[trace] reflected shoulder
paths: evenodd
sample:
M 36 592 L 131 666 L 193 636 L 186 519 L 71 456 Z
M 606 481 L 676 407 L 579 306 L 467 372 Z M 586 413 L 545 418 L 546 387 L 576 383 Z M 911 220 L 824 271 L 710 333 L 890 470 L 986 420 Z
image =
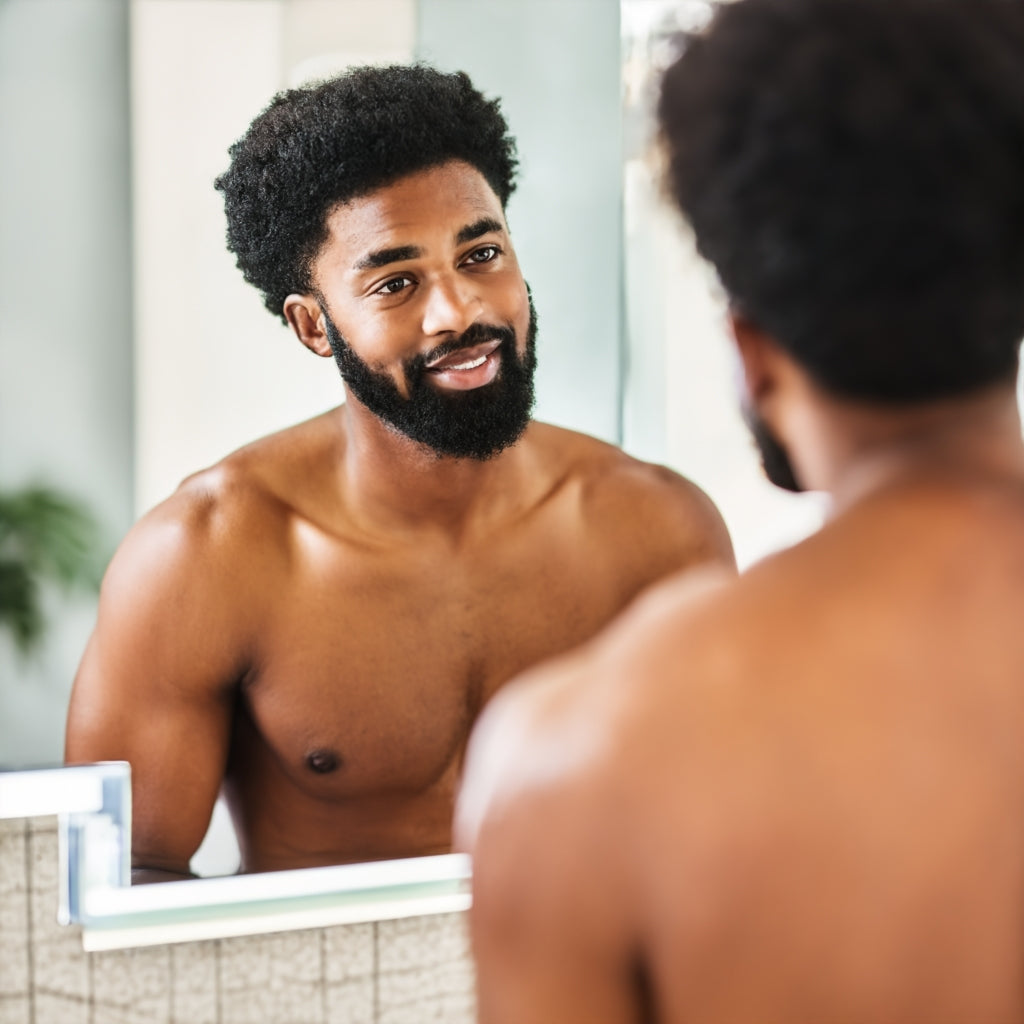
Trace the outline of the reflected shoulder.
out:
M 735 557 L 729 532 L 717 506 L 697 484 L 668 467 L 640 460 L 609 443 L 575 432 L 538 424 L 538 440 L 564 459 L 568 474 L 577 477 L 586 521 L 613 543 L 623 546 L 626 553 L 643 550 L 663 564 L 665 572 L 709 562 L 735 570 Z
M 158 505 L 139 521 L 137 532 L 177 531 L 183 544 L 249 544 L 254 537 L 260 537 L 261 546 L 286 527 L 289 515 L 302 508 L 311 492 L 331 479 L 344 440 L 337 409 L 250 442 L 213 464 L 186 477 L 171 496 Z

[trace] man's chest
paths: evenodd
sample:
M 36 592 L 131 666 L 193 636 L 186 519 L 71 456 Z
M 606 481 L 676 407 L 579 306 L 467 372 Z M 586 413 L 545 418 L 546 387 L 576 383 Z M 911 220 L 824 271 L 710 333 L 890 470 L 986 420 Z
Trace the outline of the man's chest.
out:
M 243 694 L 256 729 L 288 771 L 307 779 L 318 758 L 335 764 L 321 782 L 357 793 L 377 788 L 419 790 L 429 787 L 461 759 L 471 727 L 483 706 L 504 683 L 530 666 L 572 648 L 595 634 L 620 609 L 625 597 L 593 562 L 549 553 L 547 558 L 497 558 L 470 565 L 460 561 L 406 559 L 350 560 L 332 572 L 330 563 L 282 584 L 275 614 L 262 623 L 256 639 L 258 655 Z

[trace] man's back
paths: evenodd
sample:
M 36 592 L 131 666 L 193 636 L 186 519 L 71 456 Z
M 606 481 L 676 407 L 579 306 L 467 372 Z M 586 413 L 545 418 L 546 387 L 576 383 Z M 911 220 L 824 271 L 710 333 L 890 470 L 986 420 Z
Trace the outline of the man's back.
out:
M 1021 904 L 1024 882 L 1024 633 L 1024 466 L 1015 479 L 911 481 L 872 496 L 809 540 L 730 581 L 680 579 L 657 589 L 579 658 L 563 663 L 559 675 L 498 698 L 501 733 L 482 733 L 479 774 L 462 807 L 468 830 L 481 797 L 491 804 L 488 819 L 474 843 L 483 1021 L 555 1021 L 777 1021 L 1012 1020 L 1023 1013 Z M 546 805 L 543 840 L 522 856 L 528 833 Z M 512 850 L 524 861 L 519 886 Z
M 650 969 L 666 1005 L 687 1013 L 665 1019 L 839 1019 L 839 1006 L 849 1020 L 1008 1020 L 1021 1014 L 1020 896 L 1024 887 L 1024 823 L 1017 812 L 1024 796 L 1024 572 L 1024 475 L 1013 485 L 960 489 L 946 482 L 879 495 L 801 547 L 748 576 L 718 628 L 743 631 L 741 662 L 720 676 L 694 663 L 693 677 L 728 690 L 707 720 L 681 713 L 679 770 L 716 778 L 714 806 L 689 806 L 679 792 L 680 828 L 670 845 L 653 841 L 645 848 L 650 878 L 666 876 L 668 849 L 687 849 L 678 867 L 691 893 L 717 903 L 712 920 L 679 916 L 680 927 Z M 730 985 L 704 987 L 701 980 L 717 969 L 730 971 Z M 678 778 L 665 761 L 660 777 Z
M 474 923 L 480 967 L 482 1023 L 833 1021 L 839 1022 L 1008 1021 L 1024 1017 L 1024 755 L 1024 453 L 1016 389 L 1024 314 L 1024 6 L 1004 0 L 733 0 L 689 40 L 662 79 L 658 108 L 668 190 L 721 279 L 741 376 L 742 408 L 769 479 L 783 489 L 827 492 L 833 512 L 823 532 L 726 584 L 681 582 L 651 598 L 583 655 L 497 697 L 470 749 L 459 831 L 474 856 Z M 540 761 L 523 773 L 526 751 Z
M 637 462 L 599 441 L 535 423 L 516 448 L 475 479 L 478 492 L 471 503 L 439 490 L 431 503 L 384 503 L 369 517 L 365 490 L 343 475 L 352 466 L 342 412 L 338 410 L 257 442 L 193 478 L 137 527 L 115 562 L 105 585 L 98 628 L 77 679 L 69 724 L 68 759 L 121 758 L 131 761 L 137 790 L 135 853 L 138 863 L 182 872 L 204 831 L 221 779 L 240 837 L 243 869 L 253 871 L 448 851 L 453 795 L 469 730 L 483 705 L 507 678 L 592 636 L 649 583 L 677 567 L 728 557 L 728 540 L 708 499 L 676 475 Z

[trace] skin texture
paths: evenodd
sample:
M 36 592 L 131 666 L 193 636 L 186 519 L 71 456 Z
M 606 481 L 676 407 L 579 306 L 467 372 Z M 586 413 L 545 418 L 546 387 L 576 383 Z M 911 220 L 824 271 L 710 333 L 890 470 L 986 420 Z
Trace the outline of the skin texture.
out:
M 222 786 L 238 830 L 245 872 L 447 852 L 451 847 L 451 814 L 467 737 L 478 712 L 508 678 L 591 637 L 650 583 L 680 568 L 707 563 L 732 565 L 731 546 L 718 513 L 700 490 L 667 470 L 642 464 L 596 439 L 533 423 L 518 443 L 487 462 L 440 457 L 385 426 L 350 395 L 343 407 L 256 442 L 190 479 L 134 527 L 113 561 L 103 586 L 98 622 L 76 678 L 68 719 L 67 760 L 127 759 L 133 770 L 133 857 L 139 880 L 182 876 L 205 831 Z M 460 336 L 472 323 L 509 324 L 524 347 L 529 302 L 499 201 L 480 173 L 456 161 L 411 176 L 331 211 L 328 240 L 313 263 L 314 283 L 333 321 L 360 358 L 404 387 L 402 361 Z M 323 316 L 314 295 L 290 295 L 283 311 L 301 341 L 320 356 L 331 357 Z M 419 253 L 374 269 L 356 267 L 368 253 L 412 245 Z M 500 226 L 459 242 L 459 232 L 484 218 Z
M 674 579 L 651 591 L 598 640 L 506 687 L 483 717 L 472 741 L 457 816 L 457 842 L 474 855 L 473 940 L 478 964 L 480 1024 L 592 1024 L 774 1022 L 1014 1021 L 1024 1015 L 1024 941 L 1019 923 L 1024 887 L 1024 632 L 1024 452 L 1011 384 L 911 409 L 882 409 L 829 398 L 767 337 L 739 319 L 734 325 L 750 395 L 809 487 L 831 491 L 834 513 L 822 532 L 733 579 L 712 572 Z

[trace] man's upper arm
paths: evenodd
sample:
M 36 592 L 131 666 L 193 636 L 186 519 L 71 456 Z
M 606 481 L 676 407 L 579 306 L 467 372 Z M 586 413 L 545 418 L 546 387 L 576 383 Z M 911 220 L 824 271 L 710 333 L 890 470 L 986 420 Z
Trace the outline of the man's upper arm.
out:
M 734 550 L 727 526 L 718 508 L 707 494 L 695 484 L 666 467 L 650 467 L 657 480 L 669 534 L 676 539 L 685 568 L 701 565 L 723 567 L 735 571 L 736 566 Z
M 613 554 L 620 570 L 633 587 L 641 589 L 676 572 L 698 568 L 723 569 L 732 576 L 736 570 L 735 555 L 727 527 L 714 502 L 695 484 L 666 467 L 641 462 L 620 453 L 617 461 L 595 476 L 589 495 L 587 514 L 589 519 L 599 526 L 602 546 Z
M 479 1024 L 626 1024 L 638 1020 L 636 961 L 625 887 L 619 884 L 610 839 L 616 829 L 598 778 L 587 774 L 586 767 L 566 764 L 566 748 L 573 746 L 573 736 L 560 743 L 546 725 L 537 726 L 531 706 L 534 688 L 558 687 L 560 678 L 575 672 L 573 661 L 560 660 L 555 667 L 532 673 L 524 691 L 521 685 L 499 695 L 489 707 L 474 738 L 457 817 L 457 842 L 473 857 L 473 904 L 470 917 L 477 978 Z
M 188 522 L 158 510 L 136 526 L 119 550 L 104 580 L 96 629 L 88 645 L 74 683 L 68 718 L 65 751 L 66 761 L 128 760 L 132 769 L 133 815 L 133 865 L 184 873 L 207 828 L 223 774 L 229 744 L 235 683 L 242 670 L 238 612 L 224 594 L 224 574 L 201 521 Z

